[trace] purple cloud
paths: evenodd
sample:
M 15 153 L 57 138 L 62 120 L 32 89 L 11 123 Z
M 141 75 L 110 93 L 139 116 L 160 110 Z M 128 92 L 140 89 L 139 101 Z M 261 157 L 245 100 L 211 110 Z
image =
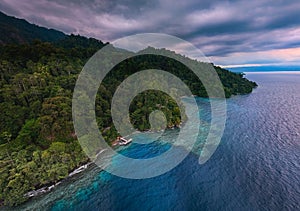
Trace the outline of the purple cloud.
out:
M 194 0 L 188 1 L 156 0 L 152 1 L 140 0 L 89 0 L 85 1 L 73 0 L 60 1 L 56 0 L 42 0 L 33 2 L 29 0 L 1 0 L 0 5 L 0 11 L 25 19 L 36 24 L 61 30 L 67 33 L 74 33 L 109 41 L 128 35 L 147 32 L 154 32 L 167 33 L 188 40 L 197 46 L 207 55 L 222 65 L 225 57 L 231 58 L 231 54 L 242 53 L 249 53 L 253 57 L 253 52 L 280 49 L 300 47 L 300 18 L 298 14 L 300 10 L 300 4 L 296 1 L 262 1 L 258 0 L 250 1 L 210 1 L 206 0 L 202 1 Z

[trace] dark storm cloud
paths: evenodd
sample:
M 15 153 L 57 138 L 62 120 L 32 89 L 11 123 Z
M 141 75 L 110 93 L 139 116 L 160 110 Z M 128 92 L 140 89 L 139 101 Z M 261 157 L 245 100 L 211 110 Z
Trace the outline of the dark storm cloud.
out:
M 188 1 L 158 0 L 83 0 L 42 0 L 33 2 L 29 0 L 1 0 L 0 8 L 3 12 L 27 19 L 37 24 L 58 29 L 68 33 L 78 33 L 109 41 L 131 34 L 147 32 L 155 32 L 166 33 L 177 36 L 190 41 L 202 50 L 208 56 L 225 56 L 237 52 L 245 52 L 266 51 L 272 49 L 281 49 L 300 46 L 300 19 L 299 15 L 300 7 L 298 0 L 286 1 L 257 0 L 249 1 L 225 1 L 221 0 L 215 1 L 203 0 L 205 1 L 193 0 Z

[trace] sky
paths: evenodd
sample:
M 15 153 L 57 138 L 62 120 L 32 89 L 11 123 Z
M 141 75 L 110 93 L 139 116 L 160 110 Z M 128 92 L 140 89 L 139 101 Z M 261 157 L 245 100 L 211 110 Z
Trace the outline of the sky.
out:
M 170 0 L 65 0 L 40 0 L 36 1 L 28 0 L 0 0 L 0 10 L 6 14 L 25 19 L 32 23 L 50 28 L 58 29 L 68 34 L 73 33 L 96 38 L 106 42 L 110 42 L 122 37 L 139 33 L 164 33 L 179 37 L 192 43 L 204 53 L 214 64 L 234 70 L 266 70 L 275 69 L 282 70 L 287 69 L 300 71 L 300 4 L 298 0 L 237 0 L 216 0 L 188 0 L 184 1 Z

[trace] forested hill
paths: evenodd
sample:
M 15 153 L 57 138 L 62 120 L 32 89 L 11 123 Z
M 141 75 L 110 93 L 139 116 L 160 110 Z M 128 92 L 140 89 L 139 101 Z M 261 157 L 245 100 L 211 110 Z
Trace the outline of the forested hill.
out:
M 23 19 L 19 19 L 5 14 L 0 11 L 0 44 L 19 43 L 19 44 L 24 43 L 29 43 L 37 39 L 43 41 L 53 42 L 56 41 L 60 40 L 66 37 L 67 35 L 62 32 L 53 29 L 49 29 L 32 24 Z
M 89 58 L 99 49 L 105 45 L 100 41 L 72 35 L 67 37 L 63 43 L 52 43 L 36 41 L 31 44 L 13 45 L 5 45 L 0 48 L 0 172 L 0 202 L 10 205 L 15 205 L 25 201 L 24 195 L 27 191 L 56 182 L 67 176 L 71 170 L 88 161 L 76 139 L 73 127 L 71 111 L 71 102 L 73 90 L 78 75 Z M 108 142 L 113 141 L 118 134 L 113 125 L 110 112 L 110 102 L 117 86 L 129 75 L 142 69 L 154 68 L 169 71 L 185 81 L 195 95 L 205 97 L 206 93 L 201 83 L 192 75 L 188 74 L 186 68 L 175 61 L 150 55 L 134 57 L 119 64 L 107 76 L 99 89 L 96 100 L 96 112 L 99 128 Z M 177 126 L 185 117 L 180 115 L 178 107 L 172 99 L 163 93 L 152 91 L 148 91 L 137 96 L 130 108 L 130 117 L 134 126 L 141 131 L 151 128 L 147 118 L 153 110 L 160 109 L 166 114 L 168 127 Z M 216 68 L 224 86 L 227 98 L 234 94 L 241 94 L 250 93 L 256 84 L 247 80 L 240 74 L 233 73 L 220 68 Z M 118 50 L 115 56 L 123 52 Z M 191 63 L 196 61 L 187 59 Z
M 79 144 L 73 127 L 72 116 L 72 94 L 78 75 L 89 58 L 98 50 L 106 45 L 99 40 L 71 35 L 52 42 L 34 41 L 21 44 L 12 44 L 0 45 L 0 164 L 0 204 L 17 205 L 27 200 L 24 194 L 31 190 L 54 183 L 66 177 L 71 170 L 88 161 Z M 107 142 L 111 143 L 119 135 L 113 125 L 110 112 L 111 99 L 118 85 L 128 76 L 140 70 L 147 69 L 160 69 L 168 71 L 177 76 L 187 84 L 193 93 L 199 96 L 206 97 L 206 93 L 200 81 L 183 66 L 173 60 L 169 60 L 160 56 L 147 55 L 143 56 L 135 56 L 118 64 L 105 78 L 98 90 L 95 106 L 98 126 Z M 168 96 L 162 92 L 146 91 L 137 96 L 130 107 L 130 115 L 131 121 L 135 128 L 142 131 L 151 128 L 147 118 L 152 111 L 159 109 L 166 115 L 168 127 L 176 126 L 185 119 L 184 113 L 181 115 L 177 104 Z M 250 93 L 256 84 L 247 80 L 240 74 L 236 74 L 220 68 L 215 67 L 224 86 L 226 97 L 236 94 L 243 94 Z M 185 58 L 189 62 L 201 66 L 203 63 Z M 119 56 L 124 51 L 116 50 L 114 56 Z M 9 38 L 1 34 L 1 39 L 8 40 Z M 150 48 L 154 51 L 161 51 L 163 50 Z M 10 36 L 9 33 L 3 34 Z

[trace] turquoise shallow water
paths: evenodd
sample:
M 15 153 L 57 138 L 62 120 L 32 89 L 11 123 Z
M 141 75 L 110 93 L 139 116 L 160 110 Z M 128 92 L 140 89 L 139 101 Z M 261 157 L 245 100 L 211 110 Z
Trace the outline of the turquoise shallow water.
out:
M 248 95 L 233 97 L 227 100 L 227 119 L 225 131 L 220 145 L 209 161 L 202 165 L 198 163 L 199 155 L 199 149 L 194 149 L 182 163 L 172 170 L 160 176 L 150 179 L 136 180 L 120 178 L 92 166 L 89 170 L 68 180 L 48 194 L 35 198 L 18 208 L 28 210 L 300 210 L 300 78 L 300 74 L 291 73 L 269 74 L 257 74 L 247 74 L 248 78 L 257 82 L 259 86 L 254 92 Z M 143 146 L 133 144 L 126 148 L 121 149 L 121 154 L 135 158 L 147 158 L 159 155 L 169 149 L 172 137 L 178 135 L 178 129 L 168 131 L 159 141 Z M 197 101 L 201 109 L 201 122 L 210 122 L 209 103 L 206 99 L 198 99 Z M 133 138 L 142 139 L 150 139 L 153 134 L 135 134 Z M 206 134 L 207 125 L 202 124 L 202 135 Z M 178 152 L 185 151 L 184 147 L 178 147 Z M 204 137 L 199 137 L 200 144 Z

